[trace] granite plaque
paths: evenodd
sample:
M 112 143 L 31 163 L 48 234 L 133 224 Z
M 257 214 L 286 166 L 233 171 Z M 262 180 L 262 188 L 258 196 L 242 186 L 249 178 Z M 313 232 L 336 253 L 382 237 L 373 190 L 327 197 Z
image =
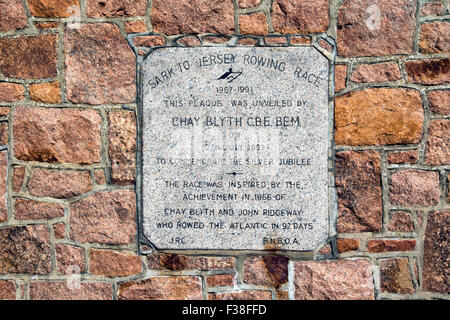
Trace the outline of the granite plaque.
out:
M 315 48 L 311 47 L 202 47 L 196 48 L 172 47 L 156 49 L 145 58 L 140 67 L 141 105 L 139 112 L 140 154 L 140 219 L 142 236 L 157 249 L 166 250 L 192 249 L 199 250 L 263 250 L 272 249 L 306 251 L 314 250 L 329 237 L 329 204 L 331 141 L 329 94 L 329 60 Z

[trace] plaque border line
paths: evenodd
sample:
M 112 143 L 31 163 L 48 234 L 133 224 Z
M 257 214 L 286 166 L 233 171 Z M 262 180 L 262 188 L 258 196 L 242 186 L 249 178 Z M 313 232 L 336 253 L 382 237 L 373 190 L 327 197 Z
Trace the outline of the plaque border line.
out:
M 335 129 L 334 122 L 334 101 L 335 95 L 334 91 L 335 63 L 337 52 L 337 47 L 334 39 L 325 34 L 317 35 L 314 42 L 308 45 L 286 45 L 280 46 L 266 45 L 244 46 L 236 45 L 232 46 L 214 45 L 204 45 L 196 47 L 189 47 L 175 44 L 171 45 L 159 46 L 151 48 L 144 56 L 140 56 L 133 40 L 137 36 L 142 36 L 147 34 L 132 34 L 127 37 L 127 41 L 134 52 L 136 57 L 136 108 L 135 112 L 136 120 L 136 181 L 135 185 L 136 203 L 137 249 L 138 255 L 144 255 L 154 253 L 177 253 L 187 255 L 209 254 L 220 255 L 247 254 L 269 252 L 273 254 L 274 252 L 289 253 L 313 253 L 321 248 L 333 238 L 337 235 L 336 226 L 338 212 L 337 205 L 337 197 L 334 174 L 335 168 L 335 148 L 334 133 Z M 145 236 L 143 228 L 143 80 L 143 74 L 142 65 L 146 60 L 154 51 L 169 48 L 183 48 L 187 49 L 204 48 L 254 48 L 252 47 L 283 48 L 295 48 L 310 47 L 314 48 L 327 59 L 329 68 L 328 73 L 328 151 L 328 234 L 328 238 L 314 250 L 309 251 L 277 248 L 256 250 L 257 249 L 197 249 L 193 248 L 173 249 L 158 248 Z M 319 45 L 320 39 L 325 41 L 332 47 L 332 53 L 328 52 Z

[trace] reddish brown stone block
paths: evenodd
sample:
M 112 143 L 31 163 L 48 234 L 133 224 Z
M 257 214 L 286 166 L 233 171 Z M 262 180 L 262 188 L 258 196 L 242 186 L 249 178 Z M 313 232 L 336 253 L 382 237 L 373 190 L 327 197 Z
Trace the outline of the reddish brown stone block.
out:
M 244 261 L 244 265 L 243 282 L 248 284 L 276 286 L 277 287 L 287 282 L 288 280 L 288 258 L 281 256 L 263 256 L 261 257 L 253 257 L 249 258 Z
M 253 38 L 249 37 L 246 37 L 238 39 L 238 44 L 241 45 L 248 45 L 252 46 L 258 44 L 258 39 Z
M 221 44 L 229 41 L 230 39 L 229 37 L 223 36 L 205 36 L 204 39 L 204 41 L 216 44 Z
M 36 17 L 69 17 L 75 14 L 80 14 L 79 1 L 77 0 L 27 0 L 29 9 L 32 15 Z
M 9 115 L 10 107 L 0 107 L 0 117 L 7 117 Z
M 7 102 L 13 102 L 22 100 L 24 97 L 24 88 L 22 84 L 11 83 L 1 82 L 0 85 L 0 101 Z
M 345 65 L 336 65 L 335 68 L 335 92 L 345 89 L 346 85 L 347 71 L 347 66 Z M 292 38 L 291 41 L 292 43 Z
M 130 111 L 112 111 L 108 113 L 109 127 L 109 154 L 111 161 L 111 179 L 113 183 L 121 185 L 131 184 L 135 182 L 136 166 L 135 158 L 136 146 L 136 120 L 134 112 Z
M 326 32 L 329 25 L 329 2 L 326 0 L 306 1 L 287 0 L 274 0 L 272 6 L 272 21 L 275 32 L 287 34 L 304 33 L 315 33 Z
M 34 36 L 22 36 L 15 38 L 4 38 L 0 39 L 0 70 L 6 77 L 30 79 L 50 78 L 58 76 L 56 67 L 57 59 L 56 44 L 58 36 L 53 34 L 41 34 Z
M 157 32 L 168 35 L 196 33 L 234 34 L 234 9 L 232 1 L 214 0 L 154 0 L 152 5 L 151 18 L 154 30 Z
M 445 10 L 445 8 L 443 4 L 440 0 L 436 1 L 432 1 L 424 4 L 423 5 L 421 9 L 421 15 L 425 16 L 428 15 L 443 15 Z
M 404 54 L 413 53 L 413 45 L 415 22 L 416 1 L 412 0 L 345 0 L 341 6 L 338 13 L 337 39 L 338 55 L 347 57 L 370 56 L 381 56 L 395 54 Z
M 65 275 L 84 273 L 85 269 L 85 252 L 84 248 L 79 247 L 70 245 L 62 244 L 55 244 L 56 260 L 56 264 L 58 273 Z
M 103 104 L 117 104 L 134 102 L 136 97 L 135 71 L 135 55 L 122 35 L 116 25 L 108 23 L 83 24 L 80 28 L 67 29 L 64 38 L 67 97 L 72 103 L 85 103 L 94 105 Z
M 5 32 L 24 28 L 28 26 L 28 22 L 24 8 L 21 0 L 0 0 L 0 13 L 1 11 L 0 20 L 0 32 Z
M 428 137 L 426 145 L 426 155 L 425 162 L 430 165 L 445 165 L 450 164 L 450 120 L 435 120 L 430 122 L 428 132 Z
M 408 79 L 410 82 L 423 84 L 426 85 L 433 85 L 442 84 L 450 82 L 450 59 L 446 58 L 442 59 L 437 59 L 415 60 L 408 61 L 404 64 L 408 75 Z
M 230 286 L 234 286 L 235 282 L 235 275 L 233 274 L 218 274 L 220 275 L 215 275 L 207 276 L 206 278 L 206 282 L 209 287 L 219 287 Z
M 99 185 L 103 185 L 106 184 L 106 178 L 105 173 L 103 169 L 99 169 L 94 171 L 94 177 L 95 183 Z
M 20 192 L 21 188 L 22 188 L 24 179 L 26 172 L 26 167 L 16 166 L 14 167 L 13 168 L 13 179 L 12 183 L 13 191 L 16 192 Z
M 94 281 L 82 281 L 78 284 L 74 283 L 68 286 L 67 280 L 61 281 L 31 281 L 29 287 L 30 300 L 112 300 L 112 285 L 109 283 Z
M 338 239 L 337 240 L 337 248 L 339 253 L 343 253 L 345 252 L 357 250 L 359 247 L 360 243 L 359 239 L 345 238 L 340 238 Z
M 336 186 L 338 197 L 338 217 L 337 228 L 338 232 L 375 232 L 381 230 L 382 218 L 382 199 L 381 178 L 380 157 L 378 153 L 374 151 L 357 152 L 351 151 L 341 152 L 336 154 L 336 163 L 335 167 L 336 177 Z
M 390 259 L 386 259 L 380 260 L 380 289 L 384 292 L 406 294 L 410 294 L 414 292 L 414 289 L 410 269 L 409 270 L 408 258 L 394 258 Z
M 86 0 L 86 9 L 88 17 L 100 18 L 105 17 L 115 17 L 138 16 L 145 16 L 147 5 L 148 0 Z
M 411 239 L 405 240 L 378 239 L 368 241 L 367 246 L 367 251 L 375 253 L 385 252 L 400 251 L 413 251 L 416 246 L 416 240 Z
M 450 90 L 434 90 L 436 91 L 432 91 L 428 92 L 428 97 L 430 110 L 435 113 L 439 114 L 446 115 L 450 114 Z
M 392 152 L 388 153 L 387 157 L 389 165 L 390 164 L 413 164 L 417 163 L 418 157 L 418 150 L 409 150 L 407 151 L 402 151 Z
M 38 23 L 35 22 L 35 27 L 39 29 L 53 29 L 58 27 L 59 25 L 59 23 L 58 22 L 54 22 Z
M 33 172 L 28 184 L 28 190 L 30 194 L 39 197 L 50 197 L 60 199 L 68 198 L 80 195 L 89 191 L 92 189 L 92 183 L 90 173 L 89 171 L 59 170 L 53 170 L 36 168 Z
M 128 190 L 117 190 L 113 191 L 105 191 L 94 194 L 70 205 L 70 238 L 78 242 L 82 242 L 112 244 L 126 244 L 135 241 L 136 233 L 136 203 L 134 191 Z
M 185 36 L 187 37 L 183 37 L 178 40 L 177 39 L 177 43 L 182 45 L 184 46 L 193 47 L 197 47 L 201 45 L 201 41 L 195 36 Z
M 20 220 L 31 220 L 48 219 L 52 219 L 64 216 L 64 208 L 57 204 L 48 203 L 35 201 L 31 200 L 21 199 L 15 199 L 15 211 L 14 215 L 15 219 Z
M 261 12 L 258 12 L 250 14 L 244 14 L 239 16 L 239 26 L 241 34 L 250 35 L 264 35 L 268 33 L 268 26 L 267 19 L 265 13 Z
M 219 293 L 212 293 L 208 294 L 208 300 L 272 300 L 272 294 L 270 291 L 260 290 L 246 290 L 242 291 L 229 292 Z
M 124 22 L 124 27 L 126 32 L 129 33 L 140 33 L 145 32 L 148 30 L 144 21 L 130 21 L 128 22 Z
M 261 0 L 238 0 L 238 3 L 239 7 L 244 8 L 252 8 L 258 6 L 261 2 Z
M 449 250 L 450 232 L 450 210 L 443 210 L 441 211 L 431 212 L 428 216 L 423 249 L 423 267 L 422 276 L 423 282 L 422 287 L 424 291 L 438 292 L 443 293 L 450 293 L 450 277 L 449 258 L 450 254 Z
M 15 300 L 16 298 L 16 286 L 14 282 L 15 281 L 5 280 L 0 280 L 0 300 Z
M 439 53 L 441 54 L 450 53 L 450 22 L 430 22 L 422 25 L 420 31 L 420 40 L 419 44 L 420 52 L 425 53 L 433 54 L 434 53 Z
M 164 254 L 156 253 L 154 254 L 147 255 L 147 262 L 149 270 L 162 270 L 167 269 L 175 271 L 188 270 L 210 271 L 215 270 L 232 270 L 235 266 L 235 258 L 215 257 L 193 257 L 171 254 Z
M 0 146 L 2 145 L 6 145 L 8 140 L 8 133 L 7 131 L 8 127 L 6 122 L 0 122 Z
M 126 282 L 119 285 L 118 296 L 118 300 L 202 300 L 202 287 L 201 278 L 196 276 L 166 276 L 164 277 L 154 277 L 144 280 Z
M 51 273 L 51 249 L 49 239 L 49 233 L 46 225 L 29 225 L 25 226 L 9 227 L 0 229 L 0 274 L 25 274 L 44 275 Z
M 369 261 L 361 259 L 356 260 L 344 259 L 330 261 L 300 261 L 294 262 L 294 270 L 295 274 L 294 281 L 295 290 L 294 295 L 297 300 L 374 300 L 374 290 L 372 274 L 372 266 Z
M 100 132 L 101 118 L 97 111 L 92 110 L 88 110 L 45 108 L 17 107 L 15 114 L 13 126 L 14 134 L 14 149 L 16 158 L 23 161 L 57 162 L 64 163 L 74 163 L 87 164 L 100 162 L 101 158 L 101 141 Z
M 351 92 L 336 98 L 335 103 L 335 141 L 337 145 L 349 145 L 353 146 L 362 145 L 383 145 L 417 143 L 419 142 L 422 136 L 423 118 L 424 120 L 422 101 L 419 92 L 415 90 L 406 89 L 373 88 L 359 91 Z
M 29 86 L 31 100 L 38 102 L 45 103 L 60 103 L 61 99 L 60 94 L 60 84 L 56 81 L 57 82 L 33 84 Z
M 358 66 L 355 70 L 352 75 L 351 80 L 355 82 L 384 82 L 400 80 L 401 76 L 400 69 L 396 63 L 377 63 L 379 64 L 362 65 Z
M 66 236 L 65 227 L 65 223 L 57 223 L 53 225 L 53 229 L 54 233 L 56 239 L 64 239 Z
M 165 43 L 165 39 L 163 36 L 155 35 L 153 36 L 138 36 L 134 38 L 134 42 L 135 46 L 142 47 L 146 47 L 163 46 Z
M 439 173 L 434 171 L 426 171 L 408 169 L 397 172 L 391 175 L 390 192 L 390 200 L 393 205 L 408 206 L 430 206 L 437 205 L 439 202 L 440 193 L 439 182 Z
M 287 39 L 286 37 L 270 36 L 266 36 L 268 37 L 264 37 L 264 41 L 266 45 L 283 45 L 287 43 Z
M 291 36 L 290 42 L 294 45 L 309 44 L 311 43 L 311 38 L 307 36 Z
M 413 232 L 414 230 L 414 225 L 412 219 L 411 213 L 403 211 L 394 211 L 396 212 L 392 212 L 388 227 L 389 232 L 390 231 L 399 232 Z
M 5 151 L 0 151 L 0 223 L 2 223 L 6 221 L 8 217 L 7 206 L 6 196 L 7 186 L 7 152 Z
M 122 251 L 105 250 L 99 249 L 90 249 L 90 273 L 108 277 L 125 277 L 141 273 L 143 270 L 142 263 L 140 257 L 131 253 Z

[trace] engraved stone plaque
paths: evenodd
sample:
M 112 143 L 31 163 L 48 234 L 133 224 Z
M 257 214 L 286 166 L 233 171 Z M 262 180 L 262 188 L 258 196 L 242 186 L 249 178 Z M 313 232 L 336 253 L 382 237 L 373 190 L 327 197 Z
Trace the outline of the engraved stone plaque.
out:
M 141 236 L 157 249 L 166 250 L 192 249 L 197 250 L 267 250 L 271 249 L 305 251 L 314 250 L 328 238 L 330 230 L 330 165 L 332 156 L 329 93 L 329 61 L 317 48 L 310 47 L 203 47 L 195 48 L 173 47 L 156 49 L 145 58 L 140 67 L 141 103 L 139 114 L 140 153 L 138 159 L 141 179 L 139 183 Z

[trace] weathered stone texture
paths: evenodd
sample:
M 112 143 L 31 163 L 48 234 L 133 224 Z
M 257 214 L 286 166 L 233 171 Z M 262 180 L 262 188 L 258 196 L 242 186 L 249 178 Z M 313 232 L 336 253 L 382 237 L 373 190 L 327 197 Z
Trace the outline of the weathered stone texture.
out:
M 207 276 L 206 278 L 206 282 L 209 287 L 216 287 L 233 286 L 235 283 L 235 275 L 233 274 L 218 274 L 220 275 L 215 275 Z
M 29 9 L 32 15 L 36 17 L 69 17 L 75 14 L 80 14 L 79 0 L 27 0 Z
M 234 10 L 232 1 L 216 0 L 178 0 L 174 1 L 160 0 L 154 0 L 152 5 L 151 18 L 152 24 L 155 31 L 161 33 L 169 35 L 179 34 L 198 33 L 234 34 Z
M 446 53 L 450 53 L 450 22 L 429 22 L 431 23 L 426 23 L 421 26 L 420 40 L 419 44 L 420 52 L 425 53 L 438 53 L 442 54 Z
M 374 290 L 372 274 L 372 266 L 369 261 L 361 259 L 357 260 L 342 259 L 340 260 L 314 262 L 316 261 L 302 261 L 294 262 L 294 269 L 295 275 L 294 282 L 295 290 L 294 295 L 297 300 L 374 300 Z
M 23 185 L 24 179 L 26 172 L 26 168 L 21 166 L 16 166 L 14 167 L 13 168 L 13 179 L 12 183 L 13 191 L 15 192 L 19 192 L 21 189 Z
M 135 73 L 136 75 L 135 57 L 131 49 L 116 25 L 108 23 L 84 24 L 78 29 L 74 28 L 66 31 L 64 39 L 66 74 L 67 98 L 73 103 L 84 103 L 96 105 L 110 103 L 108 104 L 130 103 L 135 101 L 136 96 Z
M 61 281 L 32 281 L 29 286 L 29 294 L 31 300 L 112 300 L 112 285 L 109 283 L 94 281 L 83 281 L 79 282 L 79 287 L 77 283 L 72 283 L 68 286 L 67 280 Z
M 434 90 L 436 91 L 432 91 L 428 92 L 429 107 L 432 112 L 439 114 L 446 115 L 450 114 L 450 90 Z
M 56 44 L 58 36 L 54 34 L 41 34 L 33 36 L 22 36 L 15 38 L 0 38 L 0 70 L 4 76 L 15 78 L 34 79 L 57 77 L 57 68 L 56 70 L 57 59 Z
M 7 190 L 7 152 L 5 151 L 0 151 L 0 223 L 2 223 L 6 221 L 8 217 L 7 206 L 6 192 Z
M 422 287 L 424 291 L 438 292 L 445 293 L 450 293 L 450 252 L 449 248 L 450 234 L 449 225 L 450 227 L 450 210 L 443 210 L 441 211 L 431 212 L 428 217 L 423 250 L 423 269 L 422 276 L 423 282 Z
M 22 84 L 10 83 L 9 83 L 4 82 L 0 83 L 0 101 L 5 102 L 13 102 L 22 100 L 24 97 L 24 88 Z
M 336 154 L 336 163 L 335 167 L 336 177 L 336 186 L 338 197 L 338 217 L 337 228 L 338 232 L 375 232 L 381 230 L 382 218 L 382 199 L 381 178 L 380 157 L 378 153 L 374 151 L 357 152 L 351 151 L 341 152 Z
M 413 53 L 413 45 L 415 22 L 416 1 L 412 0 L 345 0 L 340 8 L 338 14 L 337 39 L 338 55 L 347 57 L 370 56 L 380 56 L 394 54 L 404 54 Z
M 51 272 L 51 250 L 49 240 L 49 231 L 45 225 L 29 225 L 27 226 L 9 227 L 0 229 L 0 274 L 27 274 L 44 275 Z
M 337 92 L 345 88 L 346 87 L 347 67 L 346 65 L 336 65 L 335 68 L 335 92 Z M 292 40 L 291 38 L 291 42 L 292 44 Z
M 417 163 L 418 157 L 418 150 L 407 150 L 409 151 L 404 151 L 392 152 L 388 153 L 387 159 L 389 164 L 413 164 Z
M 144 280 L 126 282 L 119 285 L 118 299 L 123 300 L 202 300 L 202 285 L 200 277 L 192 276 L 167 276 L 165 277 L 154 277 Z
M 208 300 L 272 300 L 272 294 L 270 291 L 262 290 L 244 290 L 242 291 L 229 292 L 219 293 L 212 293 L 208 294 Z
M 28 22 L 23 5 L 21 0 L 0 0 L 0 13 L 1 11 L 0 20 L 0 32 L 5 32 L 24 28 L 28 26 Z
M 401 232 L 413 232 L 414 230 L 414 225 L 412 219 L 411 213 L 403 211 L 394 211 L 396 212 L 392 212 L 388 227 L 389 232 L 390 231 Z
M 340 238 L 336 240 L 337 244 L 337 248 L 339 253 L 342 253 L 350 251 L 357 250 L 359 247 L 360 243 L 359 239 L 345 238 Z
M 108 277 L 122 277 L 129 276 L 141 273 L 143 270 L 142 263 L 140 257 L 128 252 L 97 249 L 90 249 L 90 273 Z
M 249 258 L 244 261 L 244 265 L 243 282 L 250 284 L 259 285 L 280 286 L 288 281 L 288 258 L 281 256 L 265 256 L 261 257 L 253 257 Z
M 423 84 L 426 85 L 433 85 L 442 84 L 450 82 L 450 58 L 444 58 L 442 59 L 413 60 L 405 62 L 405 67 L 408 75 L 408 79 L 410 82 Z
M 326 32 L 329 25 L 329 1 L 325 0 L 308 1 L 286 0 L 274 0 L 272 6 L 272 22 L 275 32 L 289 34 L 294 33 L 315 33 Z
M 434 171 L 425 171 L 409 169 L 405 169 L 397 172 L 391 175 L 390 192 L 390 200 L 393 205 L 408 206 L 432 206 L 438 204 L 440 195 L 439 180 L 439 173 Z
M 391 259 L 384 259 L 380 261 L 380 285 L 381 291 L 393 293 L 410 294 L 414 292 L 414 287 L 412 281 L 411 273 L 409 269 L 408 258 L 393 258 Z
M 385 252 L 402 251 L 413 251 L 416 246 L 416 240 L 412 239 L 403 240 L 381 239 L 374 239 L 367 242 L 367 251 L 375 253 Z
M 188 270 L 210 271 L 213 270 L 232 270 L 235 266 L 235 258 L 215 257 L 192 257 L 180 255 L 155 253 L 153 254 L 147 255 L 147 262 L 149 270 L 162 270 L 167 269 L 175 271 Z
M 8 138 L 8 131 L 7 129 L 8 127 L 6 122 L 0 122 L 0 146 L 5 145 L 7 144 Z
M 85 269 L 85 251 L 83 248 L 75 246 L 63 244 L 55 244 L 56 264 L 58 272 L 59 273 L 64 275 L 69 274 L 80 273 L 84 273 Z
M 261 0 L 238 0 L 238 3 L 239 7 L 244 8 L 252 8 L 258 6 L 261 2 Z
M 397 64 L 393 63 L 377 63 L 379 64 L 362 65 L 358 66 L 355 70 L 352 75 L 351 80 L 355 82 L 383 82 L 401 80 L 401 75 L 400 70 Z
M 93 17 L 97 18 L 106 17 L 115 17 L 138 16 L 145 16 L 147 5 L 148 0 L 86 0 L 86 9 L 88 17 Z
M 31 100 L 38 102 L 47 103 L 53 103 L 55 104 L 61 102 L 60 91 L 60 84 L 56 81 L 57 82 L 46 83 L 34 84 L 29 86 Z
M 136 214 L 135 193 L 131 190 L 117 190 L 113 191 L 105 191 L 97 193 L 74 203 L 70 207 L 70 213 L 71 217 L 70 224 L 70 236 L 74 241 L 81 242 L 112 244 L 126 244 L 135 241 L 136 233 Z
M 450 164 L 450 120 L 435 120 L 430 122 L 428 132 L 428 137 L 426 145 L 426 163 L 430 165 L 445 165 Z
M 14 147 L 15 155 L 19 160 L 28 161 L 71 163 L 89 164 L 101 161 L 101 143 L 100 132 L 101 118 L 97 111 L 91 110 L 44 108 L 18 107 L 15 113 L 13 128 L 14 132 Z
M 135 181 L 136 167 L 136 159 L 135 155 L 136 151 L 136 120 L 134 112 L 130 111 L 112 111 L 108 113 L 109 125 L 109 154 L 111 162 L 111 179 L 113 183 L 121 185 L 131 184 Z
M 0 300 L 15 300 L 16 298 L 16 287 L 14 281 L 6 280 L 0 280 Z
M 430 15 L 440 15 L 444 14 L 445 8 L 443 4 L 440 0 L 436 1 L 431 1 L 427 3 L 423 4 L 422 8 L 421 9 L 421 15 L 425 15 L 423 16 Z
M 130 21 L 128 22 L 124 22 L 124 27 L 126 32 L 129 33 L 138 33 L 145 32 L 148 30 L 144 21 Z
M 40 168 L 34 170 L 28 184 L 28 190 L 30 194 L 39 197 L 50 197 L 60 199 L 68 198 L 80 195 L 91 190 L 92 186 L 91 176 L 89 171 L 59 170 L 38 169 Z
M 256 13 L 241 15 L 240 14 L 239 21 L 240 34 L 251 35 L 264 35 L 268 33 L 268 26 L 267 19 L 265 13 L 261 12 L 256 12 Z
M 134 38 L 134 42 L 135 46 L 142 47 L 146 47 L 163 46 L 165 43 L 165 39 L 163 36 L 155 35 L 153 36 L 138 36 Z
M 201 41 L 195 36 L 186 36 L 177 40 L 177 43 L 180 44 L 184 46 L 193 47 L 197 47 L 201 45 Z
M 362 145 L 386 145 L 397 144 L 418 143 L 422 136 L 423 119 L 424 119 L 421 96 L 418 91 L 409 89 L 372 88 L 359 91 L 351 92 L 336 98 L 335 103 L 335 141 L 337 145 L 349 145 L 353 146 Z
M 57 223 L 53 225 L 53 229 L 54 235 L 56 239 L 63 239 L 66 237 L 65 226 L 66 228 L 65 223 L 61 222 L 63 223 Z
M 61 205 L 56 204 L 34 201 L 35 200 L 19 199 L 19 198 L 15 200 L 15 210 L 14 215 L 15 219 L 20 220 L 31 220 L 48 219 L 52 219 L 64 216 L 64 209 Z

